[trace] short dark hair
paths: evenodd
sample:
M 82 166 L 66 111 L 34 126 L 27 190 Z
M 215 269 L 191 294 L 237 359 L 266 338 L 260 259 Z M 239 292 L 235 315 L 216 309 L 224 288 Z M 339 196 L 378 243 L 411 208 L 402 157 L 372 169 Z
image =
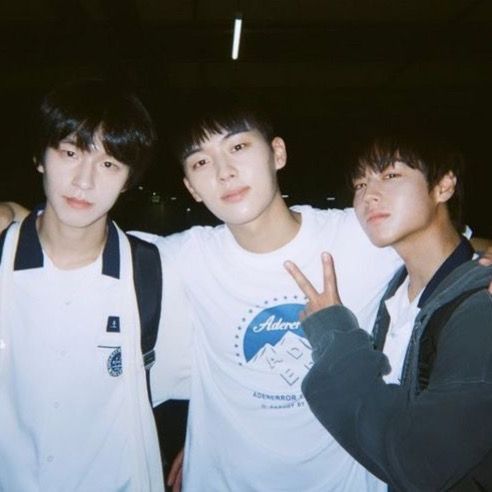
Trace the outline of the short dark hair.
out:
M 235 99 L 224 96 L 219 98 L 210 98 L 204 103 L 191 105 L 190 111 L 182 116 L 178 126 L 174 129 L 175 136 L 173 145 L 176 157 L 182 164 L 187 155 L 207 140 L 210 135 L 224 132 L 235 132 L 257 130 L 269 144 L 275 136 L 273 125 L 269 117 L 263 110 L 258 109 L 256 104 L 252 102 L 244 103 L 238 103 Z
M 425 177 L 430 191 L 437 184 L 446 173 L 453 172 L 457 180 L 454 194 L 447 203 L 450 218 L 457 231 L 461 232 L 464 228 L 462 215 L 464 159 L 462 154 L 455 146 L 451 144 L 449 138 L 427 132 L 400 132 L 394 131 L 368 140 L 365 144 L 359 147 L 356 158 L 351 168 L 349 177 L 352 182 L 363 176 L 368 169 L 378 173 L 382 172 L 396 161 L 401 161 L 411 168 L 421 171 Z
M 34 156 L 36 163 L 42 163 L 47 147 L 56 148 L 63 139 L 74 134 L 76 146 L 85 151 L 89 150 L 96 134 L 101 131 L 101 138 L 105 151 L 119 161 L 131 167 L 127 187 L 133 186 L 139 181 L 152 158 L 156 135 L 150 115 L 140 100 L 132 93 L 101 80 L 86 80 L 67 84 L 48 93 L 43 99 L 37 114 Z

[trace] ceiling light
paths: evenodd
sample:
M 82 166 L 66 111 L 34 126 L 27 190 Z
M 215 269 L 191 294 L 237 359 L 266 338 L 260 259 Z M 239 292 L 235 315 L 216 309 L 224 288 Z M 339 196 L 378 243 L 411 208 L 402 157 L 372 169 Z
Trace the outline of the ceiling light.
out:
M 241 14 L 237 14 L 234 21 L 233 43 L 232 48 L 232 59 L 234 60 L 238 60 L 240 42 L 242 23 L 242 16 Z

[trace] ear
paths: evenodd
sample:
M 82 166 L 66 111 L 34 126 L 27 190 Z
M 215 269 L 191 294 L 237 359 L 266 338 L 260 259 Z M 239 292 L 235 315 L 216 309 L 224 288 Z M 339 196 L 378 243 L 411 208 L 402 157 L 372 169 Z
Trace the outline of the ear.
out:
M 201 202 L 203 201 L 199 194 L 196 192 L 192 186 L 189 181 L 185 176 L 183 179 L 183 181 L 187 189 L 190 193 L 195 201 L 197 202 Z
M 37 171 L 42 174 L 44 173 L 44 165 L 41 163 L 39 163 L 36 157 L 32 157 L 34 158 L 32 159 Z
M 433 192 L 438 203 L 444 203 L 448 201 L 454 194 L 457 182 L 457 179 L 455 175 L 452 171 L 449 171 L 441 178 L 435 187 Z
M 275 166 L 276 170 L 282 169 L 286 165 L 287 157 L 286 147 L 285 143 L 283 139 L 279 137 L 276 137 L 272 140 L 271 145 L 273 150 Z

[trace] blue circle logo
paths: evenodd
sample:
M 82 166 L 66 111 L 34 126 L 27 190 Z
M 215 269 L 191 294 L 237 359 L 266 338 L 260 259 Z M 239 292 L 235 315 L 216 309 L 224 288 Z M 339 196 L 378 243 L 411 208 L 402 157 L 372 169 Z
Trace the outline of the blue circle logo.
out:
M 120 346 L 112 352 L 108 358 L 107 365 L 108 373 L 113 377 L 119 377 L 122 373 L 122 359 Z

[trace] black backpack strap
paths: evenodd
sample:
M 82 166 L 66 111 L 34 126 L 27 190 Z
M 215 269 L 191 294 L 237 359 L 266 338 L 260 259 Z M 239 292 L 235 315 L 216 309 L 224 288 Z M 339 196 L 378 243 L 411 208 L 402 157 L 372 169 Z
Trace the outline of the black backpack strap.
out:
M 419 354 L 419 387 L 421 391 L 427 388 L 437 353 L 437 347 L 440 335 L 442 330 L 456 309 L 470 296 L 479 291 L 484 289 L 484 286 L 466 291 L 448 303 L 443 305 L 433 313 L 421 338 Z
M 133 236 L 127 235 L 130 243 L 132 254 L 134 283 L 138 306 L 141 329 L 141 349 L 146 372 L 147 386 L 149 399 L 152 405 L 150 383 L 150 370 L 155 361 L 155 353 L 154 348 L 156 343 L 160 318 L 162 295 L 162 270 L 159 252 L 156 246 Z

